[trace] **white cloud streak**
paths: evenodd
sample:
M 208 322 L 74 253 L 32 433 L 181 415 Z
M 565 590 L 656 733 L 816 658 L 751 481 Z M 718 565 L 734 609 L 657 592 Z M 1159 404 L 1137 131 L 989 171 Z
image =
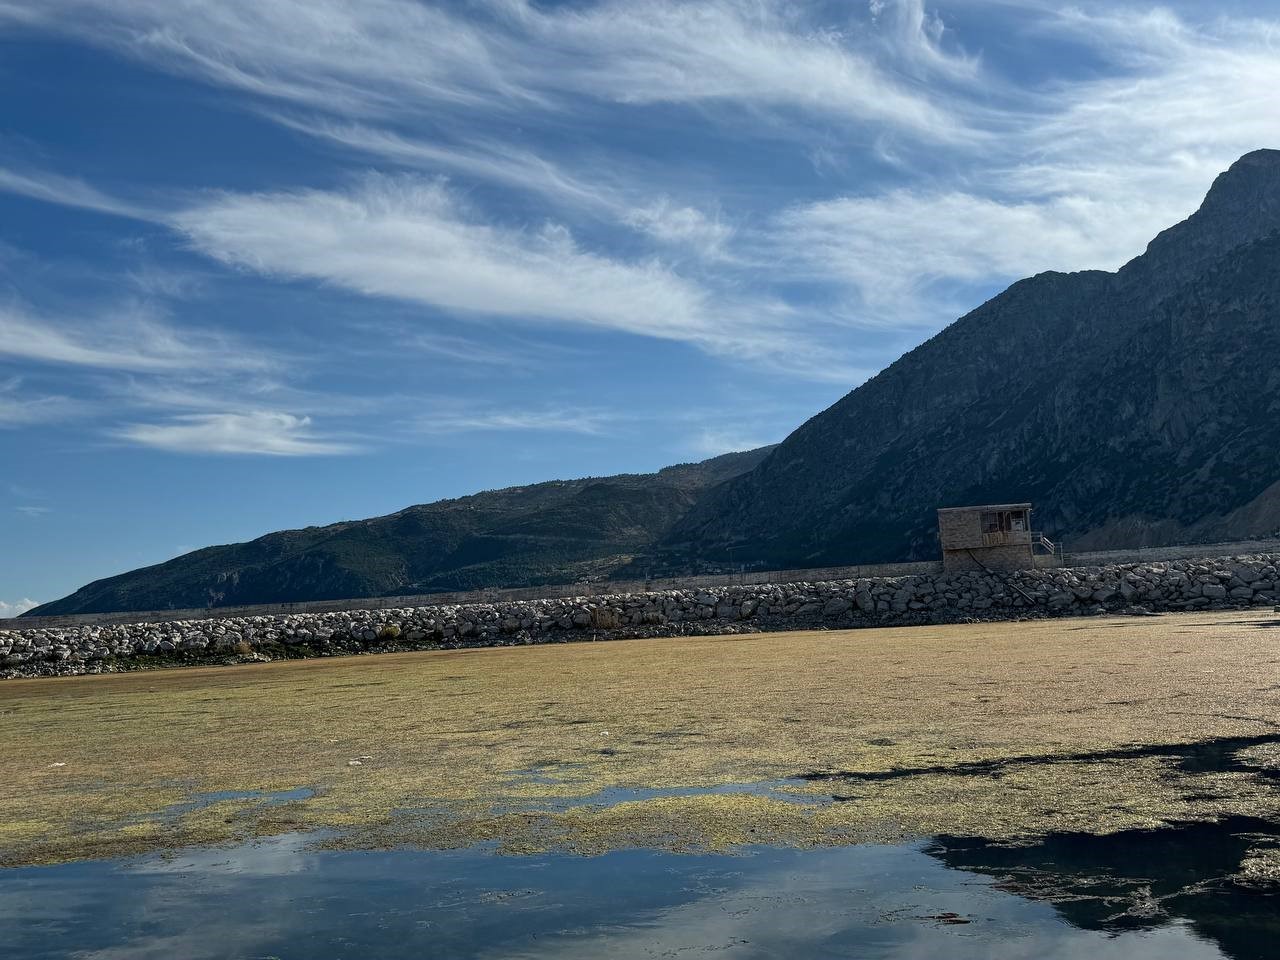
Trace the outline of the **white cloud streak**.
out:
M 16 194 L 45 202 L 134 219 L 152 219 L 155 215 L 140 207 L 107 195 L 77 178 L 62 176 L 44 171 L 31 171 L 21 172 L 0 166 L 0 191 Z
M 328 282 L 363 294 L 407 300 L 446 310 L 544 325 L 595 328 L 690 343 L 721 356 L 819 380 L 846 381 L 854 368 L 834 342 L 817 353 L 794 337 L 795 311 L 782 300 L 764 295 L 727 295 L 679 273 L 657 258 L 627 261 L 580 247 L 566 225 L 548 221 L 533 229 L 489 223 L 463 204 L 443 180 L 369 174 L 359 186 L 346 190 L 207 195 L 200 203 L 153 217 L 182 235 L 200 252 L 222 263 L 272 277 Z M 233 369 L 267 369 L 271 360 L 192 328 L 179 336 L 165 325 L 129 309 L 89 327 L 37 320 L 16 307 L 0 307 L 0 354 L 48 362 L 131 370 L 175 369 L 205 365 L 215 351 Z M 725 245 L 733 231 L 701 211 L 660 197 L 648 206 L 628 208 L 614 198 L 621 222 L 664 243 L 689 250 L 708 262 L 733 260 Z M 70 202 L 51 194 L 50 202 Z
M 607 412 L 569 408 L 555 408 L 542 410 L 440 411 L 422 416 L 413 422 L 412 429 L 419 434 L 446 434 L 479 431 L 537 432 L 573 433 L 591 435 L 599 434 L 618 417 Z
M 521 148 L 490 140 L 457 145 L 415 139 L 358 121 L 277 119 L 333 142 L 399 162 L 483 179 L 542 195 L 563 208 L 593 211 L 706 262 L 769 264 L 777 278 L 845 286 L 858 295 L 863 323 L 935 322 L 953 305 L 933 292 L 935 283 L 1008 280 L 1044 269 L 1113 268 L 1138 253 L 1153 234 L 1193 210 L 1213 175 L 1247 150 L 1280 141 L 1280 117 L 1269 102 L 1280 82 L 1275 23 L 1224 20 L 1195 30 L 1171 11 L 1097 5 L 1033 11 L 1033 32 L 1083 43 L 1112 67 L 1103 75 L 1020 91 L 944 38 L 943 20 L 918 0 L 879 5 L 876 30 L 815 25 L 797 8 L 769 2 L 685 5 L 649 0 L 546 9 L 518 0 L 489 3 L 485 30 L 438 11 L 408 17 L 394 38 L 386 25 L 401 7 L 388 0 L 341 13 L 326 2 L 292 14 L 279 51 L 243 34 L 285 14 L 290 2 L 252 15 L 240 2 L 221 5 L 217 14 L 185 8 L 165 21 L 168 34 L 187 38 L 175 66 L 205 70 L 214 44 L 280 98 L 338 113 L 384 114 L 355 96 L 316 102 L 312 95 L 360 77 L 365 91 L 398 91 L 401 111 L 431 99 L 553 109 L 582 98 L 633 104 L 734 104 L 810 116 L 844 114 L 916 145 L 948 139 L 961 174 L 950 182 L 835 197 L 784 211 L 771 221 L 730 227 L 691 203 L 588 179 Z M 447 309 L 555 320 L 725 346 L 725 337 L 708 322 L 710 292 L 658 264 L 626 264 L 577 247 L 561 229 L 517 233 L 464 220 L 440 186 L 396 188 L 385 181 L 350 194 L 303 194 L 227 199 L 183 217 L 181 225 L 207 253 L 250 268 L 328 280 L 363 292 L 404 297 Z M 339 208 L 360 212 L 351 233 L 388 253 L 387 235 L 407 228 L 415 237 L 407 249 L 428 254 L 423 282 L 413 282 L 403 258 L 381 256 L 382 267 L 365 271 L 314 239 L 295 257 L 248 220 L 301 209 L 330 233 Z M 443 74 L 411 55 L 437 43 L 414 34 L 427 25 L 454 39 Z M 124 0 L 106 19 L 137 24 L 162 19 L 154 0 Z M 616 281 L 645 315 L 598 295 Z M 453 260 L 423 246 L 427 231 L 463 252 Z M 439 271 L 466 259 L 457 281 L 441 284 Z M 511 259 L 510 283 L 492 283 L 497 265 Z M 302 49 L 303 38 L 330 58 L 323 63 Z M 515 285 L 530 290 L 529 303 L 516 309 Z M 383 42 L 381 63 L 367 53 L 373 42 Z M 138 57 L 155 53 L 147 44 L 131 43 Z M 769 354 L 760 342 L 747 355 Z
M 396 331 L 394 340 L 396 352 L 414 351 L 464 365 L 472 365 L 483 368 L 498 367 L 510 374 L 525 369 L 529 355 L 538 353 L 535 347 L 527 347 L 522 350 L 511 348 L 505 349 L 492 343 L 465 337 L 422 330 L 412 331 Z
M 486 224 L 467 214 L 440 182 L 375 177 L 349 192 L 308 191 L 246 195 L 227 194 L 175 216 L 175 222 L 196 248 L 215 259 L 270 275 L 326 280 L 363 293 L 411 300 L 447 309 L 620 329 L 657 336 L 710 336 L 703 292 L 656 263 L 631 265 L 581 250 L 563 227 L 552 225 L 530 232 Z
M 961 138 L 967 133 L 922 90 L 901 83 L 891 70 L 884 68 L 848 34 L 805 23 L 802 7 L 772 2 L 712 2 L 693 5 L 647 0 L 623 0 L 586 7 L 548 11 L 513 0 L 507 4 L 520 24 L 555 61 L 546 75 L 565 89 L 627 103 L 710 103 L 729 101 L 867 121 L 931 139 Z
M 1153 233 L 1142 225 L 1122 230 L 1109 229 L 1108 211 L 1084 197 L 1060 197 L 1041 202 L 1005 202 L 961 192 L 934 193 L 902 190 L 871 197 L 849 197 L 802 206 L 780 214 L 767 240 L 769 255 L 793 276 L 813 281 L 850 284 L 860 294 L 862 306 L 874 316 L 887 316 L 899 324 L 919 319 L 915 301 L 926 292 L 929 284 L 937 280 L 983 281 L 992 277 L 1013 278 L 1050 269 L 1063 270 L 1118 266 L 1140 249 Z
M 1168 10 L 1072 8 L 1036 20 L 1039 33 L 1085 42 L 1113 68 L 1095 79 L 1061 82 L 1026 94 L 1005 114 L 973 120 L 991 123 L 992 138 L 962 176 L 945 185 L 920 185 L 797 205 L 777 215 L 771 226 L 752 237 L 757 259 L 778 263 L 791 277 L 845 285 L 859 297 L 867 318 L 886 323 L 944 320 L 951 305 L 935 289 L 939 281 L 1002 283 L 1044 270 L 1114 269 L 1139 253 L 1157 232 L 1187 216 L 1198 206 L 1215 175 L 1249 150 L 1280 144 L 1280 113 L 1274 109 L 1274 89 L 1280 89 L 1280 25 L 1223 20 L 1211 28 L 1194 29 Z
M 442 107 L 563 110 L 573 97 L 618 103 L 719 104 L 784 108 L 823 116 L 870 121 L 934 140 L 963 136 L 964 131 L 916 85 L 903 82 L 894 66 L 879 63 L 874 48 L 862 38 L 808 22 L 799 7 L 776 0 L 712 0 L 694 5 L 667 0 L 612 0 L 590 6 L 543 8 L 522 0 L 489 0 L 472 8 L 473 19 L 465 21 L 440 7 L 406 0 L 369 0 L 355 5 L 332 0 L 225 0 L 216 4 L 144 0 L 47 0 L 35 11 L 26 10 L 18 19 L 116 49 L 149 63 L 249 93 L 351 116 L 404 116 Z M 913 56 L 928 52 L 928 65 L 964 70 L 967 60 L 942 52 L 935 32 L 907 29 Z
M 702 259 L 710 261 L 727 258 L 726 247 L 733 235 L 733 229 L 716 217 L 690 206 L 677 204 L 667 197 L 662 197 L 647 205 L 629 210 L 622 216 L 624 222 L 666 245 L 687 248 L 697 253 Z
M 217 4 L 164 0 L 49 0 L 25 15 L 26 23 L 72 33 L 87 42 L 112 48 L 155 65 L 249 93 L 354 113 L 393 113 L 405 103 L 471 105 L 490 99 L 524 100 L 527 95 L 507 82 L 481 31 L 442 10 L 410 0 L 370 0 L 354 6 L 334 0 L 230 0 Z
M 147 308 L 132 304 L 113 310 L 106 310 L 89 320 L 77 322 L 36 316 L 16 305 L 0 305 L 0 355 L 44 363 L 101 368 L 119 371 L 158 371 L 224 369 L 241 371 L 269 369 L 274 363 L 268 358 L 247 349 L 232 337 L 192 327 L 179 329 L 153 316 Z
M 179 453 L 247 454 L 289 457 L 346 454 L 357 451 L 359 446 L 315 434 L 310 418 L 272 411 L 257 411 L 250 413 L 216 413 L 181 415 L 162 423 L 130 424 L 115 430 L 116 437 L 138 445 Z
M 993 285 L 1045 269 L 1114 268 L 1195 207 L 1214 175 L 1247 150 L 1280 143 L 1278 25 L 1274 20 L 1221 18 L 1196 26 L 1171 10 L 1126 4 L 1018 5 L 1025 40 L 1078 43 L 1098 66 L 1087 74 L 1015 84 L 986 58 L 965 54 L 937 11 L 918 0 L 873 3 L 874 24 L 815 19 L 811 8 L 769 0 L 719 0 L 693 5 L 657 0 L 618 0 L 547 8 L 519 0 L 485 0 L 461 14 L 408 0 L 175 3 L 151 0 L 49 0 L 34 12 L 0 5 L 0 18 L 67 32 L 148 62 L 254 95 L 254 108 L 306 134 L 397 163 L 519 189 L 551 201 L 555 221 L 531 226 L 494 220 L 468 207 L 440 180 L 371 176 L 356 188 L 211 195 L 162 217 L 208 257 L 269 276 L 306 279 L 458 314 L 660 337 L 767 367 L 834 379 L 854 376 L 840 326 L 935 326 L 960 309 L 950 285 Z M 501 134 L 514 116 L 591 124 L 596 104 L 695 106 L 711 119 L 746 119 L 744 137 L 796 135 L 809 155 L 875 146 L 882 161 L 898 163 L 908 185 L 855 190 L 753 216 L 679 197 L 664 185 L 601 179 L 559 156 L 554 163 Z M 669 259 L 629 258 L 588 245 L 563 225 L 584 211 L 650 238 Z M 0 173 L 0 188 L 107 212 L 129 207 L 74 179 Z M 457 142 L 409 132 L 427 115 L 443 129 L 469 130 Z M 74 353 L 46 337 L 43 355 Z M 483 117 L 482 132 L 466 128 L 467 117 Z M 946 165 L 929 163 L 942 147 Z
M 22 377 L 12 377 L 0 382 L 0 427 L 19 427 L 53 422 L 71 417 L 83 408 L 81 403 L 65 395 L 47 394 L 33 395 L 22 390 Z
M 361 293 L 408 300 L 444 310 L 505 318 L 526 323 L 576 326 L 688 342 L 724 355 L 801 365 L 807 352 L 797 350 L 786 330 L 787 311 L 780 306 L 721 297 L 656 260 L 625 261 L 582 249 L 563 225 L 549 224 L 530 230 L 484 222 L 437 181 L 406 178 L 370 177 L 353 190 L 221 195 L 174 216 L 174 223 L 198 250 L 222 262 L 281 278 L 305 278 L 333 283 Z
M 413 138 L 388 130 L 363 124 L 339 123 L 324 119 L 302 118 L 275 111 L 268 114 L 278 123 L 313 137 L 410 167 L 442 173 L 463 174 L 470 178 L 511 187 L 548 198 L 560 206 L 613 215 L 624 213 L 630 206 L 618 187 L 580 178 L 534 152 L 499 141 L 478 140 L 459 145 Z
M 261 409 L 260 404 L 298 402 L 314 410 L 327 407 L 347 417 L 363 409 L 358 401 L 312 395 L 274 379 L 279 359 L 232 338 L 193 328 L 181 330 L 157 319 L 144 309 L 127 309 L 75 323 L 36 318 L 17 308 L 0 308 L 0 359 L 7 357 L 59 367 L 84 368 L 79 390 L 90 389 L 99 399 L 30 395 L 19 376 L 0 382 L 0 426 L 21 427 L 72 418 L 105 421 L 120 418 L 124 410 L 170 413 L 168 419 L 106 428 L 109 436 L 135 445 L 174 452 L 287 456 L 338 455 L 357 451 L 360 446 L 317 433 L 309 416 Z

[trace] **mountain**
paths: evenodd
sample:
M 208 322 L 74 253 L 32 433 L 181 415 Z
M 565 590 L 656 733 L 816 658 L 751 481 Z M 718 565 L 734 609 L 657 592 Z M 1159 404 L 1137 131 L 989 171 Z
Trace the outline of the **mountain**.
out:
M 1012 285 L 804 424 L 754 469 L 709 492 L 659 546 L 668 560 L 728 559 L 775 567 L 936 557 L 936 506 L 1032 500 L 1038 527 L 1075 549 L 1183 542 L 1272 533 L 1280 526 L 1280 151 L 1249 153 L 1216 180 L 1199 212 L 1156 237 L 1144 254 L 1115 272 L 1043 273 Z
M 686 571 L 726 564 L 779 568 L 936 557 L 936 506 L 1032 500 L 1038 528 L 1078 550 L 1267 535 L 1280 529 L 1280 151 L 1247 154 L 1216 180 L 1199 211 L 1154 239 L 1144 254 L 1115 272 L 1044 273 L 1015 283 L 801 426 L 779 446 L 642 475 L 546 483 L 414 507 L 377 519 L 271 534 L 249 543 L 214 547 L 92 584 L 29 615 L 370 596 Z
M 769 451 L 765 449 L 728 454 L 699 463 L 673 466 L 656 473 L 549 482 L 494 491 L 412 507 L 384 517 L 272 533 L 246 543 L 208 547 L 153 566 L 90 583 L 65 598 L 32 609 L 27 616 L 134 610 L 177 609 L 292 601 L 334 599 L 567 582 L 603 576 L 649 549 L 696 501 L 701 492 L 755 466 Z

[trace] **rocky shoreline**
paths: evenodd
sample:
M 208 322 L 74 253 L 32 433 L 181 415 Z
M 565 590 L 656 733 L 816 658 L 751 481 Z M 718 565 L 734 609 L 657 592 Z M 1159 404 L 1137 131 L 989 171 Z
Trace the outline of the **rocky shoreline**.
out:
M 1280 553 L 1249 556 L 991 573 L 936 574 L 805 583 L 747 585 L 602 596 L 443 606 L 0 631 L 0 678 L 60 676 L 156 668 L 405 651 L 824 628 L 837 629 L 1124 613 L 1152 614 L 1166 611 L 1271 607 L 1280 592 Z

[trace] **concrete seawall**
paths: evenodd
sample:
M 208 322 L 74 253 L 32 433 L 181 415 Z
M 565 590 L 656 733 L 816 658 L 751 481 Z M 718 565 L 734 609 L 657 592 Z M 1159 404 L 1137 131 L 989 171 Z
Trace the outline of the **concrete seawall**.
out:
M 110 672 L 155 667 L 348 654 L 790 629 L 904 625 L 1051 616 L 1271 607 L 1280 591 L 1280 553 L 1245 556 L 1021 571 L 1010 575 L 975 573 L 853 578 L 820 582 L 750 584 L 608 595 L 366 610 L 353 610 L 142 623 L 81 625 L 0 631 L 0 678 Z

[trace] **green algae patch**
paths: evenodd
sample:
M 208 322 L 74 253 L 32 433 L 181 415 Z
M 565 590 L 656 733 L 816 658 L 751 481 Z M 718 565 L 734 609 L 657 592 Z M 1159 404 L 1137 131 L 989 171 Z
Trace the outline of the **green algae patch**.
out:
M 746 845 L 765 844 L 801 847 L 888 842 L 941 834 L 971 836 L 1018 842 L 1057 832 L 1102 834 L 1243 816 L 1280 821 L 1280 796 L 1268 781 L 1243 772 L 1185 772 L 1174 759 L 1151 757 L 1127 760 L 1073 761 L 1012 765 L 997 774 L 913 774 L 853 791 L 830 793 L 831 786 L 788 787 L 788 800 L 755 793 L 707 793 L 495 814 L 480 807 L 468 813 L 403 818 L 375 825 L 354 824 L 324 842 L 326 847 L 341 849 L 396 846 L 461 847 L 487 842 L 508 853 L 563 852 L 593 855 L 624 847 L 647 847 L 679 852 L 719 852 Z
M 1280 891 L 1280 849 L 1274 848 L 1252 849 L 1242 861 L 1238 872 L 1230 878 L 1236 885 L 1251 890 L 1272 893 Z
M 1063 829 L 1098 833 L 1234 815 L 1277 816 L 1275 765 L 1280 749 L 1280 632 L 1272 618 L 1246 612 L 640 640 L 617 643 L 418 653 L 4 683 L 0 695 L 0 862 L 12 864 L 103 857 L 299 831 L 322 831 L 325 844 L 455 846 L 484 842 L 510 852 L 559 849 L 593 853 L 624 846 L 720 850 L 753 843 L 816 845 L 950 833 L 1014 840 Z M 687 790 L 680 796 L 628 796 L 667 788 Z M 725 785 L 772 783 L 777 790 L 735 790 Z M 592 799 L 613 788 L 625 793 L 621 801 Z M 286 803 L 262 800 L 306 788 Z
M 1280 742 L 1254 745 L 1238 751 L 1236 757 L 1244 766 L 1252 768 L 1280 773 Z

